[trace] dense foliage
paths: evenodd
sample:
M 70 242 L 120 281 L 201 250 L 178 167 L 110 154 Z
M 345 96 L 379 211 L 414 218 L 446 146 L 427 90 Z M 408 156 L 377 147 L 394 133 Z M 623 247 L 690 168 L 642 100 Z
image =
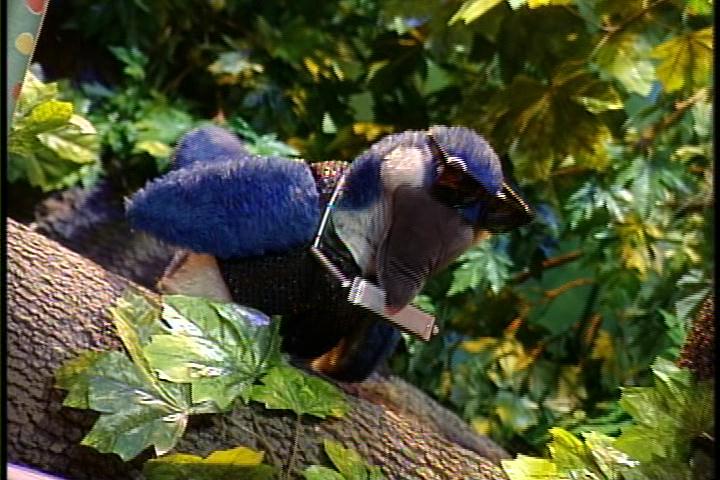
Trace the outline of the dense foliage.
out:
M 87 51 L 70 67 L 44 53 L 59 36 L 42 36 L 38 59 L 50 77 L 68 77 L 66 98 L 95 125 L 102 140 L 103 175 L 120 179 L 132 189 L 166 169 L 169 152 L 178 136 L 201 121 L 225 122 L 259 151 L 301 156 L 309 161 L 351 158 L 386 133 L 438 124 L 466 125 L 485 135 L 496 149 L 538 215 L 534 224 L 478 245 L 428 286 L 417 301 L 440 319 L 442 334 L 427 344 L 408 338 L 392 360 L 393 368 L 515 452 L 540 452 L 555 425 L 575 434 L 590 429 L 613 436 L 631 419 L 618 405 L 620 386 L 648 385 L 653 378 L 649 367 L 657 356 L 675 359 L 692 315 L 711 288 L 713 257 L 712 192 L 712 6 L 709 0 L 409 0 L 367 0 L 250 2 L 245 0 L 96 2 L 76 0 L 51 4 L 49 22 Z

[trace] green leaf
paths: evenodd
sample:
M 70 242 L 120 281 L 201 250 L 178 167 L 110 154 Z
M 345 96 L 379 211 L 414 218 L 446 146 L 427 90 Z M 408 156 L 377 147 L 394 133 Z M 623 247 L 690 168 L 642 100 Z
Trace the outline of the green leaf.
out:
M 449 20 L 448 24 L 451 25 L 461 20 L 466 24 L 470 23 L 481 16 L 492 8 L 502 2 L 502 0 L 466 0 L 454 15 Z
M 271 328 L 269 317 L 256 310 L 234 304 L 217 303 L 202 298 L 175 295 L 165 296 L 162 317 L 168 328 L 166 334 L 156 334 L 142 352 L 151 366 L 163 380 L 192 384 L 192 402 L 197 403 L 212 401 L 223 411 L 229 409 L 235 399 L 239 397 L 247 401 L 250 386 L 273 365 L 279 362 L 279 344 L 276 326 Z
M 552 461 L 545 459 L 527 456 L 520 454 L 515 460 L 501 460 L 501 464 L 503 469 L 508 476 L 510 480 L 564 480 L 570 477 L 558 474 L 558 469 Z
M 552 5 L 571 5 L 575 0 L 528 0 L 528 6 L 531 8 L 535 8 Z
M 713 59 L 713 27 L 708 27 L 697 31 L 693 31 L 672 38 L 654 48 L 651 53 L 652 57 L 658 59 L 660 63 L 657 68 L 657 75 L 667 92 L 673 92 L 685 88 L 692 89 L 709 85 L 711 78 Z
M 235 85 L 239 83 L 244 79 L 248 79 L 255 75 L 264 71 L 264 67 L 260 64 L 256 63 L 250 61 L 247 53 L 235 50 L 235 51 L 222 52 L 218 57 L 217 60 L 208 66 L 208 70 L 216 76 L 219 84 L 224 85 Z
M 192 411 L 186 401 L 189 391 L 179 385 L 151 383 L 147 381 L 148 373 L 132 362 L 122 352 L 107 352 L 91 368 L 88 392 L 88 405 L 92 409 L 102 413 L 89 433 L 81 440 L 83 445 L 90 446 L 104 453 L 116 453 L 125 461 L 135 457 L 148 447 L 153 446 L 157 455 L 161 455 L 172 449 L 185 430 L 189 415 Z
M 169 158 L 172 152 L 172 148 L 168 144 L 158 141 L 151 141 L 147 140 L 145 141 L 141 141 L 136 144 L 133 150 L 133 153 L 147 153 L 154 157 L 159 158 Z
M 164 98 L 159 98 L 151 107 L 143 110 L 142 117 L 133 124 L 136 131 L 136 137 L 137 143 L 148 142 L 158 142 L 166 144 L 172 144 L 184 133 L 191 129 L 194 125 L 194 120 L 188 113 L 183 110 L 166 105 Z
M 322 466 L 315 465 L 311 465 L 303 471 L 303 477 L 307 480 L 346 480 L 346 477 L 345 477 L 336 471 L 326 467 Z
M 143 475 L 149 480 L 220 480 L 231 479 L 254 480 L 270 480 L 275 478 L 276 469 L 270 466 L 262 463 L 264 454 L 246 447 L 238 447 L 228 450 L 214 451 L 206 458 L 194 455 L 177 453 L 150 460 L 143 465 Z
M 621 435 L 615 443 L 615 447 L 643 463 L 645 468 L 657 461 L 686 462 L 692 440 L 714 428 L 713 399 L 713 390 L 707 382 L 695 382 L 687 369 L 682 369 L 667 360 L 657 359 L 652 368 L 655 380 L 653 387 L 624 387 L 619 404 L 633 417 L 634 424 L 624 428 Z
M 520 397 L 511 392 L 502 390 L 497 393 L 494 402 L 494 406 L 495 414 L 499 417 L 503 424 L 507 426 L 516 432 L 521 432 L 538 423 L 538 405 L 526 396 Z
M 8 168 L 8 178 L 12 181 L 24 179 L 31 185 L 39 187 L 45 192 L 73 185 L 99 168 L 99 143 L 95 128 L 84 118 L 73 113 L 73 103 L 56 100 L 58 92 L 56 83 L 45 85 L 28 72 L 13 120 L 8 142 L 9 159 Z M 96 168 L 83 168 L 91 165 Z
M 549 430 L 552 437 L 552 441 L 548 446 L 551 455 L 559 471 L 568 472 L 566 471 L 581 470 L 592 463 L 592 459 L 582 441 L 569 432 L 561 428 L 556 427 Z
M 643 96 L 649 95 L 655 78 L 655 67 L 648 58 L 650 48 L 641 36 L 627 33 L 614 36 L 597 50 L 596 62 L 603 71 L 620 82 L 629 92 L 633 92 Z
M 367 478 L 366 465 L 362 457 L 353 449 L 349 448 L 344 448 L 340 443 L 326 439 L 322 442 L 326 453 L 339 472 L 348 480 L 361 480 Z
M 89 373 L 96 362 L 100 359 L 103 353 L 95 351 L 84 351 L 77 356 L 67 361 L 56 371 L 55 376 L 56 382 L 54 387 L 68 390 L 68 394 L 63 402 L 64 406 L 82 409 L 89 409 L 88 396 L 89 381 L 90 381 Z
M 624 472 L 629 472 L 639 465 L 638 461 L 632 459 L 627 455 L 614 447 L 615 439 L 597 432 L 587 432 L 583 434 L 585 444 L 591 455 L 594 463 L 605 477 L 609 480 L 623 480 L 626 478 L 632 478 L 633 474 L 637 474 L 637 469 L 629 475 L 623 475 Z
M 250 395 L 250 399 L 264 404 L 266 408 L 291 410 L 298 415 L 306 414 L 324 418 L 328 416 L 341 417 L 350 409 L 341 390 L 326 381 L 303 373 L 297 369 L 289 366 L 274 366 L 262 380 L 263 385 L 257 385 L 252 388 Z
M 491 98 L 483 121 L 492 128 L 497 147 L 510 150 L 518 177 L 533 180 L 547 179 L 558 164 L 581 165 L 597 170 L 604 170 L 609 162 L 607 144 L 612 137 L 608 127 L 597 113 L 618 108 L 622 105 L 611 86 L 596 79 L 592 74 L 572 62 L 556 67 L 552 78 L 543 83 L 524 75 L 517 75 L 508 87 Z
M 351 96 L 348 104 L 352 109 L 354 113 L 354 120 L 357 122 L 374 122 L 375 115 L 373 110 L 374 104 L 373 95 L 369 92 L 365 92 L 357 94 Z
M 322 133 L 327 134 L 333 134 L 337 133 L 337 128 L 329 112 L 325 112 L 323 115 L 321 126 Z
M 686 5 L 686 11 L 692 15 L 712 15 L 713 0 L 687 0 Z
M 145 67 L 148 62 L 148 58 L 138 49 L 134 47 L 130 48 L 111 46 L 109 48 L 113 55 L 125 65 L 123 72 L 129 77 L 135 80 L 143 80 L 145 77 Z
M 446 88 L 452 84 L 452 79 L 446 70 L 442 68 L 433 61 L 429 59 L 426 60 L 427 68 L 427 75 L 423 83 L 422 91 L 424 95 L 430 95 Z
M 85 164 L 97 162 L 99 153 L 99 141 L 94 127 L 85 119 L 76 115 L 72 115 L 65 127 L 43 132 L 37 134 L 38 141 L 61 159 L 78 164 Z
M 498 293 L 504 286 L 510 274 L 509 269 L 512 265 L 512 261 L 504 251 L 494 248 L 494 241 L 485 241 L 469 250 L 458 259 L 459 266 L 453 270 L 453 279 L 447 295 L 452 296 L 463 292 L 469 289 L 483 289 L 489 287 L 494 293 Z
M 69 122 L 73 114 L 73 105 L 69 102 L 54 100 L 49 100 L 36 106 L 24 120 L 30 124 L 32 131 L 41 132 L 46 130 L 50 130 L 61 127 L 65 124 Z
M 385 478 L 380 467 L 368 465 L 360 455 L 352 448 L 345 448 L 339 443 L 328 439 L 324 439 L 323 443 L 325 451 L 338 472 L 323 466 L 313 465 L 304 470 L 303 475 L 306 480 L 382 480 Z

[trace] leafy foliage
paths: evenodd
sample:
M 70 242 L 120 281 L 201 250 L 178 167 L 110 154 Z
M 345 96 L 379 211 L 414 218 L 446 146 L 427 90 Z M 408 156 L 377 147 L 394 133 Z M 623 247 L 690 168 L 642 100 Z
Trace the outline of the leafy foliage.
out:
M 143 350 L 143 354 L 150 365 L 162 379 L 177 383 L 190 383 L 193 402 L 214 401 L 221 411 L 228 410 L 237 396 L 247 401 L 251 385 L 273 365 L 279 362 L 280 355 L 278 342 L 277 323 L 270 329 L 270 319 L 258 311 L 233 304 L 218 304 L 202 303 L 191 297 L 175 296 L 165 296 L 161 319 L 167 327 L 167 333 L 155 335 Z
M 323 443 L 325 451 L 337 471 L 323 466 L 313 465 L 307 468 L 303 472 L 303 477 L 307 480 L 381 480 L 385 478 L 382 474 L 380 468 L 376 466 L 368 465 L 356 451 L 350 448 L 345 448 L 337 442 L 326 439 Z
M 275 468 L 262 463 L 264 454 L 245 447 L 237 447 L 232 449 L 212 452 L 206 459 L 195 455 L 177 453 L 150 460 L 143 465 L 143 473 L 148 480 L 183 480 L 192 478 L 198 480 L 217 480 L 230 478 L 248 480 L 270 480 L 275 478 Z
M 200 298 L 177 295 L 163 297 L 162 305 L 156 305 L 141 295 L 127 294 L 111 310 L 117 331 L 127 352 L 85 352 L 65 363 L 56 373 L 56 386 L 69 391 L 63 404 L 70 407 L 95 410 L 102 414 L 81 443 L 106 453 L 115 453 L 125 460 L 132 459 L 151 445 L 159 457 L 171 450 L 183 434 L 190 415 L 221 412 L 229 409 L 237 398 L 262 400 L 271 408 L 288 408 L 300 415 L 306 413 L 322 417 L 329 415 L 342 416 L 348 408 L 341 393 L 333 386 L 320 379 L 309 377 L 284 364 L 278 348 L 277 322 L 272 326 L 269 318 L 257 310 L 230 303 L 219 303 Z M 209 479 L 243 465 L 247 451 L 218 452 L 204 460 L 187 456 L 173 457 L 149 468 L 160 478 L 171 478 L 184 468 L 206 470 L 201 467 L 208 464 L 218 466 L 207 473 Z M 267 478 L 272 471 L 263 467 L 252 470 L 250 478 Z M 251 385 L 266 372 L 262 386 Z
M 704 0 L 668 0 L 637 2 L 608 0 L 465 0 L 461 2 L 374 0 L 248 2 L 244 0 L 201 2 L 111 2 L 99 9 L 89 0 L 74 0 L 66 11 L 65 30 L 106 60 L 109 45 L 119 76 L 105 85 L 80 82 L 73 97 L 78 112 L 85 112 L 101 133 L 106 173 L 136 187 L 167 167 L 167 153 L 180 132 L 207 118 L 235 130 L 256 153 L 296 156 L 312 161 L 334 159 L 349 160 L 385 134 L 437 124 L 466 125 L 483 134 L 504 160 L 504 170 L 538 213 L 532 225 L 478 245 L 430 283 L 417 301 L 436 315 L 443 334 L 424 344 L 409 337 L 392 360 L 393 368 L 515 452 L 536 453 L 548 442 L 552 425 L 579 434 L 584 426 L 614 436 L 629 419 L 618 406 L 619 387 L 645 385 L 652 379 L 650 366 L 657 355 L 673 359 L 686 335 L 690 318 L 710 286 L 714 258 L 712 101 L 712 3 Z
M 292 367 L 286 366 L 277 366 L 272 369 L 261 380 L 263 384 L 254 386 L 250 395 L 251 400 L 263 403 L 267 409 L 284 409 L 293 411 L 297 415 L 312 415 L 323 419 L 328 416 L 341 417 L 348 411 L 349 407 L 341 391 L 325 381 L 306 374 Z
M 59 100 L 59 91 L 57 83 L 44 83 L 28 71 L 24 81 L 22 91 L 18 99 L 8 142 L 9 161 L 8 166 L 8 178 L 11 183 L 22 180 L 45 191 L 56 190 L 82 181 L 88 183 L 99 172 L 99 143 L 95 128 L 86 118 L 75 113 L 72 103 Z
M 700 454 L 693 443 L 696 438 L 714 433 L 713 388 L 710 382 L 697 382 L 692 380 L 690 372 L 679 368 L 667 360 L 658 359 L 653 367 L 655 382 L 654 387 L 630 387 L 624 389 L 619 405 L 633 417 L 633 423 L 624 428 L 618 439 L 593 431 L 582 433 L 584 442 L 562 428 L 551 428 L 552 441 L 548 444 L 551 460 L 520 455 L 514 460 L 503 460 L 502 465 L 511 480 L 521 480 L 532 478 L 564 479 L 587 478 L 607 480 L 672 478 L 687 479 L 695 478 L 692 468 L 694 455 Z

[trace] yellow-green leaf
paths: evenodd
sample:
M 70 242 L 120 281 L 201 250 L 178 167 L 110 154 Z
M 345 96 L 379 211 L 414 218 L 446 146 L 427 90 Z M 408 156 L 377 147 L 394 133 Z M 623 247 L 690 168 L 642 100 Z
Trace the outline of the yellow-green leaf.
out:
M 467 0 L 451 18 L 448 23 L 451 25 L 461 20 L 466 24 L 470 23 L 503 1 L 501 0 Z
M 68 122 L 72 116 L 73 112 L 73 105 L 69 102 L 55 100 L 51 100 L 40 104 L 32 110 L 26 120 L 32 125 L 33 130 L 38 131 L 44 131 L 62 126 Z
M 711 79 L 713 55 L 713 26 L 674 37 L 652 49 L 651 56 L 660 60 L 657 70 L 657 75 L 667 92 L 677 91 L 685 87 L 690 88 L 698 88 L 708 85 Z
M 144 466 L 143 473 L 148 480 L 183 480 L 191 478 L 198 480 L 210 480 L 234 478 L 261 480 L 274 478 L 275 469 L 268 465 L 262 464 L 264 453 L 242 446 L 231 449 L 212 452 L 205 460 L 199 456 L 181 453 L 173 454 L 150 460 Z
M 601 47 L 596 52 L 596 63 L 602 70 L 617 80 L 629 91 L 646 97 L 650 93 L 655 76 L 655 68 L 648 56 L 650 47 L 643 41 L 643 37 L 628 33 L 612 37 Z
M 146 140 L 148 141 L 142 141 L 137 143 L 134 148 L 133 153 L 139 153 L 144 152 L 149 154 L 154 157 L 159 158 L 168 158 L 172 152 L 171 147 L 165 143 L 158 141 Z
M 545 459 L 527 456 L 521 454 L 514 460 L 501 460 L 502 468 L 511 480 L 561 480 L 568 477 L 558 475 L 557 467 L 552 461 Z
M 555 5 L 570 5 L 574 3 L 574 0 L 528 0 L 527 4 L 531 8 L 535 8 L 544 6 Z

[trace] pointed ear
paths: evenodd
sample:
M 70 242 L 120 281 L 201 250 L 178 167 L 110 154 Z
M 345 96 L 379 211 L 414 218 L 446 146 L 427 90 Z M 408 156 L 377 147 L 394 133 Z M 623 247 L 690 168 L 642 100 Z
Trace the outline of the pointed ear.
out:
M 526 201 L 505 181 L 499 194 L 490 200 L 484 228 L 493 233 L 497 233 L 506 232 L 513 229 L 530 223 L 534 217 L 534 213 Z

